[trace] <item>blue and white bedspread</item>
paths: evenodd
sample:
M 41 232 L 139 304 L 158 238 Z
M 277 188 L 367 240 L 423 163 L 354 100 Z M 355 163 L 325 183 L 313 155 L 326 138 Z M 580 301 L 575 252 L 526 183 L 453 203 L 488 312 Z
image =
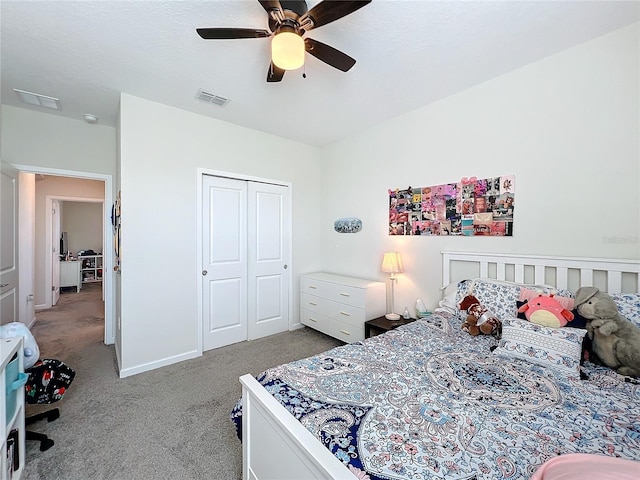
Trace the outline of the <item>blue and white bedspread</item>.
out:
M 587 363 L 582 370 L 590 378 L 582 380 L 518 359 L 508 360 L 491 353 L 490 348 L 497 341 L 486 336 L 472 337 L 460 330 L 460 320 L 447 314 L 434 315 L 365 341 L 339 347 L 309 358 L 270 369 L 258 377 L 259 382 L 360 479 L 528 479 L 544 461 L 560 454 L 577 452 L 594 453 L 640 460 L 640 384 L 628 381 L 611 370 Z M 231 415 L 241 432 L 241 405 L 240 401 Z

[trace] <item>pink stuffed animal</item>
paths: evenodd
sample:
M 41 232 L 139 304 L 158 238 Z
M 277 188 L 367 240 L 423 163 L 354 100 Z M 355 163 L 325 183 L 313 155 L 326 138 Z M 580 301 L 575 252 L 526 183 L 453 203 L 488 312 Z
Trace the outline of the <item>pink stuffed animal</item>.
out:
M 559 301 L 554 298 L 552 293 L 548 296 L 538 295 L 538 297 L 532 298 L 518 309 L 518 313 L 524 313 L 527 320 L 540 325 L 557 328 L 565 326 L 570 321 L 574 319 L 573 313 L 561 305 Z

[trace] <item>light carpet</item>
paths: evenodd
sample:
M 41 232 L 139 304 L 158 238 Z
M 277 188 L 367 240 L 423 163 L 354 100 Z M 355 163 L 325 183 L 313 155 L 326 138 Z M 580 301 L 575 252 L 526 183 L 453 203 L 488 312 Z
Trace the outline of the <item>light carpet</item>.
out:
M 76 370 L 76 377 L 64 398 L 50 407 L 60 407 L 61 417 L 53 422 L 41 421 L 28 428 L 49 435 L 56 443 L 51 449 L 41 453 L 37 442 L 27 442 L 27 464 L 23 478 L 79 480 L 96 479 L 209 479 L 236 480 L 242 477 L 242 448 L 229 415 L 241 393 L 238 377 L 246 373 L 256 375 L 270 367 L 316 354 L 343 343 L 307 328 L 208 351 L 201 357 L 123 379 L 118 378 L 114 347 L 103 345 L 104 317 L 99 284 L 85 286 L 79 293 L 64 293 L 54 308 L 37 313 L 37 321 L 32 330 L 39 344 L 42 358 L 58 358 Z M 28 406 L 27 414 L 43 410 L 42 406 Z

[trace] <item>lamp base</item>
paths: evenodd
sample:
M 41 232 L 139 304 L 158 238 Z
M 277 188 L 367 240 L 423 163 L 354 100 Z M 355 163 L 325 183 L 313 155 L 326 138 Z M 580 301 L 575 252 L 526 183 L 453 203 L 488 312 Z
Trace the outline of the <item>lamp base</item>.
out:
M 384 316 L 389 320 L 396 321 L 400 319 L 400 315 L 395 313 L 388 313 Z

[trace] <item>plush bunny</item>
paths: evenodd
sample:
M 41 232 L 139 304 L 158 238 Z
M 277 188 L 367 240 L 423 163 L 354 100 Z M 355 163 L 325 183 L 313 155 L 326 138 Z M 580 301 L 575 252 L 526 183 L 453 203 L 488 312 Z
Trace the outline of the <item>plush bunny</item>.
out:
M 640 377 L 640 327 L 635 325 L 619 313 L 615 302 L 609 295 L 595 287 L 581 287 L 576 293 L 576 307 L 581 316 L 587 319 L 587 332 L 593 343 L 593 351 L 605 365 L 615 369 L 620 374 L 635 377 Z

